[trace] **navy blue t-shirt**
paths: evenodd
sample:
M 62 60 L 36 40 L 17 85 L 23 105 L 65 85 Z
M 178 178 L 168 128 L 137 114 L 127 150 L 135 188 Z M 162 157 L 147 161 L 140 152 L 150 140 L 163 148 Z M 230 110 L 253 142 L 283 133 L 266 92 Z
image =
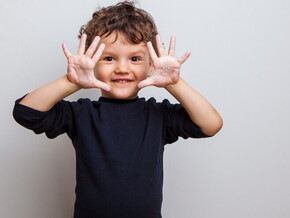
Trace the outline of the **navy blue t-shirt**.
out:
M 20 99 L 16 101 L 13 113 L 15 120 L 23 126 L 32 130 L 37 134 L 44 133 L 51 139 L 65 132 L 70 138 L 76 151 L 76 196 L 74 218 L 161 218 L 163 175 L 163 157 L 164 145 L 175 142 L 179 136 L 185 138 L 190 137 L 194 138 L 207 137 L 197 125 L 193 123 L 181 104 L 170 104 L 168 100 L 158 103 L 153 97 L 148 100 L 141 98 L 126 100 L 111 99 L 102 97 L 97 101 L 92 101 L 88 99 L 80 99 L 76 102 L 60 101 L 50 110 L 46 112 L 41 112 L 19 104 Z

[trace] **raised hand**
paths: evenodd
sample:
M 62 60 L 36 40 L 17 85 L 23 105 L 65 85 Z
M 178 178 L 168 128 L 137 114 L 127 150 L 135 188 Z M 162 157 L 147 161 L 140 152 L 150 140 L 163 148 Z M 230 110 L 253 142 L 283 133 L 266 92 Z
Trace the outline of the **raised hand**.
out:
M 143 88 L 151 85 L 159 87 L 164 87 L 175 84 L 179 81 L 179 77 L 181 65 L 185 62 L 190 55 L 190 52 L 186 52 L 181 58 L 175 58 L 175 50 L 176 38 L 172 36 L 170 40 L 170 44 L 168 54 L 165 54 L 161 40 L 159 34 L 156 37 L 158 53 L 158 57 L 153 47 L 151 42 L 148 42 L 147 45 L 151 59 L 153 63 L 153 69 L 149 77 L 138 84 L 138 88 Z
M 86 33 L 81 36 L 79 47 L 76 55 L 72 55 L 68 50 L 65 44 L 62 44 L 62 48 L 65 55 L 68 61 L 67 77 L 70 82 L 75 84 L 82 88 L 100 88 L 109 91 L 110 89 L 109 85 L 96 79 L 94 69 L 97 62 L 101 56 L 105 46 L 104 44 L 101 44 L 97 50 L 100 39 L 97 35 L 87 50 L 85 52 L 86 37 L 87 39 Z

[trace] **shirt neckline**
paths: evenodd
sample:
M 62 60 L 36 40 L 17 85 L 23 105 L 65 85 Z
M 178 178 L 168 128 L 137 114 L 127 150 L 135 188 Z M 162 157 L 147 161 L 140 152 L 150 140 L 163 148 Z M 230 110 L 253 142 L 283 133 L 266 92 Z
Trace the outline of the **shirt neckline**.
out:
M 136 98 L 130 99 L 117 99 L 104 97 L 100 97 L 99 100 L 101 102 L 105 102 L 114 103 L 123 104 L 135 102 L 139 100 L 139 99 L 138 95 Z

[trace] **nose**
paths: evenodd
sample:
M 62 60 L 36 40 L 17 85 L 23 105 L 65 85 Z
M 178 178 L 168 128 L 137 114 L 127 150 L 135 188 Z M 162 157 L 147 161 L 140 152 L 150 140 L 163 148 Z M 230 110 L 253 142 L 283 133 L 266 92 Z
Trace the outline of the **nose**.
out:
M 128 73 L 128 64 L 126 60 L 119 60 L 118 62 L 117 60 L 115 72 L 118 73 Z

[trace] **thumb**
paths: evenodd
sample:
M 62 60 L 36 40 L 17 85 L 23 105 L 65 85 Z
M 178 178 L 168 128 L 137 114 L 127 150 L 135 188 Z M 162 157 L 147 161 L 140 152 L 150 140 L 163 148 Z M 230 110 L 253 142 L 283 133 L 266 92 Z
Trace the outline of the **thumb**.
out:
M 148 86 L 154 85 L 154 80 L 150 77 L 146 79 L 140 82 L 139 81 L 138 88 L 140 88 L 141 89 Z
M 95 87 L 98 88 L 102 89 L 106 91 L 110 91 L 111 87 L 107 84 L 96 79 L 94 82 Z

